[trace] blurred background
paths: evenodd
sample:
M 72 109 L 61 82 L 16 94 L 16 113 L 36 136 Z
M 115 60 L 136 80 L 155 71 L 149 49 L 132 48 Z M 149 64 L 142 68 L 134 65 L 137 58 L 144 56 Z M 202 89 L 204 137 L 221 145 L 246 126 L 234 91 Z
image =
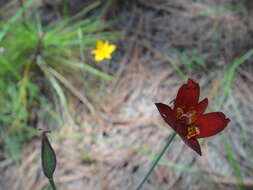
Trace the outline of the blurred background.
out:
M 253 190 L 253 94 L 253 1 L 247 0 L 106 0 L 0 0 L 0 149 L 0 190 L 50 190 L 48 182 L 41 171 L 39 127 L 53 131 L 48 136 L 56 152 L 58 164 L 55 174 L 55 181 L 59 190 L 127 190 L 135 188 L 149 169 L 153 160 L 164 145 L 172 131 L 163 121 L 154 105 L 155 102 L 168 103 L 175 98 L 178 88 L 190 77 L 201 85 L 201 99 L 207 97 L 209 101 L 208 112 L 222 111 L 232 120 L 223 133 L 200 141 L 203 153 L 201 157 L 184 145 L 180 138 L 176 137 L 161 161 L 142 190 L 224 190 Z M 106 40 L 118 47 L 111 58 L 97 63 L 90 52 L 95 49 L 97 40 Z

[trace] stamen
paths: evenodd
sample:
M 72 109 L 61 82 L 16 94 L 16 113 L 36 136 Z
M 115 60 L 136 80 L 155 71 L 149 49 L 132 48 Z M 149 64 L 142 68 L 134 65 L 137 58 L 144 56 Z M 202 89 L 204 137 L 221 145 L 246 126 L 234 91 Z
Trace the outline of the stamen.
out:
M 178 107 L 177 109 L 176 107 L 176 117 L 177 119 L 181 119 L 183 114 L 184 114 L 184 112 L 182 108 Z
M 186 124 L 189 125 L 193 123 L 197 120 L 196 113 L 197 112 L 193 109 L 191 109 L 187 112 L 185 114 L 183 108 L 179 107 L 176 110 L 176 118 L 180 120 Z
M 195 136 L 200 134 L 200 131 L 198 127 L 191 125 L 189 127 L 188 125 L 187 132 L 187 136 L 186 134 L 187 139 L 189 139 Z

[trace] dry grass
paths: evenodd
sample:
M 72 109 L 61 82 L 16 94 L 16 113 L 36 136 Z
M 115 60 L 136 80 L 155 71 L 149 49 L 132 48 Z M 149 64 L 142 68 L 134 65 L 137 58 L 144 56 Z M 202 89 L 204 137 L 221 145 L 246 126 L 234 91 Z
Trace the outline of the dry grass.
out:
M 55 179 L 59 190 L 73 190 L 90 189 L 95 190 L 132 189 L 136 186 L 148 169 L 154 156 L 164 144 L 172 131 L 166 127 L 154 106 L 154 102 L 169 102 L 175 98 L 178 88 L 182 83 L 185 76 L 193 78 L 200 82 L 202 92 L 202 98 L 209 97 L 211 109 L 216 105 L 223 90 L 221 81 L 226 71 L 219 69 L 221 65 L 230 64 L 233 59 L 244 54 L 249 48 L 252 41 L 247 23 L 247 10 L 243 8 L 236 11 L 223 11 L 218 14 L 199 14 L 204 11 L 233 5 L 232 1 L 187 1 L 183 0 L 160 2 L 139 0 L 132 4 L 132 14 L 128 12 L 121 13 L 128 19 L 122 21 L 126 27 L 122 29 L 124 33 L 123 39 L 125 50 L 117 71 L 111 71 L 119 78 L 116 82 L 107 86 L 103 93 L 98 93 L 93 99 L 95 114 L 88 114 L 84 105 L 74 98 L 70 98 L 70 111 L 59 130 L 52 135 L 52 140 L 58 159 L 58 164 Z M 251 141 L 252 137 L 253 118 L 251 117 L 253 109 L 253 74 L 252 59 L 240 68 L 234 80 L 232 89 L 222 108 L 231 120 L 229 126 L 224 132 L 224 136 L 232 145 L 235 157 L 240 167 L 243 177 L 243 181 L 239 181 L 229 160 L 223 138 L 219 136 L 208 138 L 201 142 L 204 156 L 200 157 L 186 147 L 179 138 L 175 140 L 161 163 L 155 170 L 150 179 L 143 189 L 147 190 L 162 189 L 211 189 L 237 189 L 240 182 L 248 189 L 253 188 L 252 167 L 253 145 Z M 41 190 L 47 183 L 41 172 L 39 156 L 40 145 L 37 138 L 25 148 L 22 163 L 18 169 L 11 162 L 0 165 L 0 169 L 6 171 L 0 182 L 0 189 L 25 190 Z M 196 49 L 208 55 L 202 60 L 209 65 L 197 72 L 180 69 L 184 66 L 177 52 L 190 49 Z
M 101 111 L 97 111 L 95 118 L 82 111 L 82 106 L 73 102 L 73 106 L 76 110 L 76 114 L 70 118 L 61 128 L 58 133 L 53 135 L 52 142 L 58 156 L 57 172 L 55 177 L 60 189 L 82 189 L 86 187 L 90 189 L 133 189 L 141 179 L 150 166 L 153 152 L 158 152 L 171 132 L 166 127 L 156 111 L 153 103 L 157 101 L 168 102 L 174 98 L 178 87 L 181 83 L 171 68 L 166 65 L 162 68 L 146 66 L 138 59 L 133 58 L 136 62 L 130 63 L 118 83 L 109 87 L 107 95 L 101 107 Z M 237 178 L 233 176 L 233 170 L 228 160 L 221 138 L 217 136 L 202 141 L 203 157 L 200 157 L 183 145 L 180 139 L 176 138 L 167 154 L 165 159 L 152 175 L 150 181 L 143 189 L 166 189 L 170 187 L 181 189 L 187 189 L 191 187 L 198 189 L 233 189 L 238 182 Z M 39 162 L 40 148 L 37 140 L 24 152 L 24 159 L 17 175 L 11 175 L 16 184 L 13 190 L 24 189 L 23 185 L 26 184 L 27 190 L 40 189 L 48 183 L 42 175 Z M 238 126 L 235 114 L 231 110 L 232 103 L 229 97 L 222 110 L 231 118 L 231 123 L 225 131 L 227 137 L 233 144 L 234 150 L 244 176 L 244 184 L 249 187 L 253 186 L 250 166 L 251 162 L 248 158 L 251 153 L 241 143 L 242 137 L 237 135 L 241 130 Z M 252 109 L 248 102 L 252 102 L 250 95 L 246 102 L 241 91 L 249 88 L 243 88 L 240 84 L 240 90 L 235 84 L 234 91 L 236 104 L 240 104 L 240 113 L 244 112 L 243 119 L 247 126 L 252 126 L 253 119 L 248 115 Z M 214 86 L 219 80 L 212 78 L 209 84 L 205 84 L 206 79 L 205 74 L 191 75 L 203 82 L 204 91 L 202 93 L 202 97 L 209 96 L 212 89 L 208 88 Z M 252 136 L 252 131 L 250 127 L 247 132 L 248 137 Z M 236 81 L 242 80 L 240 76 L 236 76 Z M 21 180 L 18 176 L 22 175 L 26 176 Z M 8 168 L 13 172 L 14 168 Z

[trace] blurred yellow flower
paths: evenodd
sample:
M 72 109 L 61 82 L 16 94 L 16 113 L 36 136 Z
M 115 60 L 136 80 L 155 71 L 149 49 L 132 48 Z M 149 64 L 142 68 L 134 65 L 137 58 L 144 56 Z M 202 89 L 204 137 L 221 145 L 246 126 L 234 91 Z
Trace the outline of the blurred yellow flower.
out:
M 98 40 L 96 45 L 96 49 L 90 52 L 95 55 L 95 59 L 98 63 L 99 62 L 105 59 L 111 59 L 111 56 L 112 52 L 116 50 L 116 46 L 112 44 L 111 43 L 110 45 L 108 41 L 104 41 Z

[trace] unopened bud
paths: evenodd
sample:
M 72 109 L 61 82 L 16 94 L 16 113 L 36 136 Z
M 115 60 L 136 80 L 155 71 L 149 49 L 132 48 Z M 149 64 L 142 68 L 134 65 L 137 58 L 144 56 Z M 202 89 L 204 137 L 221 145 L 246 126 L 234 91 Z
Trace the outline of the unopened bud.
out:
M 42 144 L 41 145 L 41 155 L 42 167 L 44 174 L 47 178 L 51 179 L 53 178 L 53 174 L 55 170 L 56 166 L 56 156 L 54 151 L 46 135 L 46 133 L 51 132 L 49 131 L 42 130 L 41 133 Z

